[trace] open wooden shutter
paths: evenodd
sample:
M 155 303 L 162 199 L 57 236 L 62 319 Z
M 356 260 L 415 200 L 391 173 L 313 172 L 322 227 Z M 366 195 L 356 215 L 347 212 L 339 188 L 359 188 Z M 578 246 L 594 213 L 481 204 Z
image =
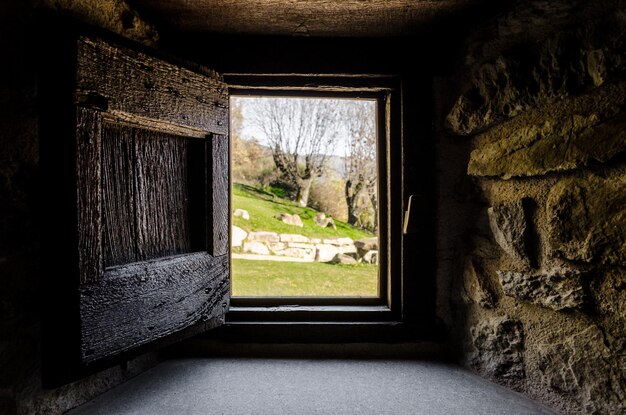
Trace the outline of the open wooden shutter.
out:
M 56 208 L 69 235 L 72 246 L 50 248 L 63 261 L 65 273 L 54 287 L 57 299 L 65 303 L 56 305 L 52 336 L 63 336 L 50 342 L 56 352 L 85 367 L 185 331 L 188 335 L 223 324 L 229 300 L 229 183 L 228 98 L 226 86 L 217 74 L 209 70 L 193 71 L 154 57 L 151 53 L 112 43 L 93 36 L 79 35 L 73 42 L 74 73 L 71 109 L 56 113 L 57 119 L 48 114 L 43 117 L 42 151 L 51 150 L 41 157 L 58 157 L 47 162 L 60 190 L 73 188 L 73 193 L 61 191 L 60 205 L 70 209 L 71 214 Z M 58 127 L 65 122 L 57 117 L 72 117 L 72 131 Z M 49 231 L 60 233 L 59 225 L 50 224 Z M 52 88 L 45 102 L 53 102 Z M 70 170 L 60 162 L 73 163 Z

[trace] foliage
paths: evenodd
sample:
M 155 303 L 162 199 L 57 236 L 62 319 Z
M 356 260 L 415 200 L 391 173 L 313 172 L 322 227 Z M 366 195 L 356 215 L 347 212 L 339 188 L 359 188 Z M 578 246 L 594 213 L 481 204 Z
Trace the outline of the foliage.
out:
M 378 288 L 377 266 L 369 264 L 343 265 L 339 264 L 291 262 L 265 261 L 232 259 L 232 290 L 233 296 L 356 296 L 369 297 L 376 296 Z
M 338 110 L 339 101 L 330 99 L 294 98 L 266 98 L 255 102 L 253 114 L 253 122 L 263 133 L 269 145 L 276 167 L 282 173 L 282 178 L 297 190 L 296 199 L 301 206 L 307 206 L 311 182 L 315 178 L 322 175 L 326 159 L 336 139 L 342 121 Z
M 371 101 L 357 101 L 344 109 L 349 135 L 345 164 L 346 174 L 344 191 L 348 214 L 348 223 L 358 225 L 374 230 L 377 228 L 377 193 L 376 132 L 376 122 Z
M 313 181 L 311 189 L 309 205 L 316 210 L 323 212 L 332 217 L 343 221 L 347 221 L 347 208 L 345 199 L 342 195 L 345 184 L 343 179 L 338 178 L 332 179 L 323 177 Z
M 258 187 L 234 183 L 233 188 L 233 209 L 239 208 L 247 210 L 250 215 L 250 220 L 245 220 L 239 217 L 233 217 L 233 224 L 247 231 L 270 231 L 280 233 L 295 233 L 310 237 L 328 238 L 349 237 L 355 240 L 371 237 L 375 234 L 357 228 L 339 220 L 334 220 L 338 229 L 322 228 L 314 223 L 313 217 L 320 212 L 313 209 L 300 207 L 297 203 L 281 198 L 270 192 Z M 298 214 L 304 223 L 303 228 L 285 224 L 274 217 L 278 213 Z

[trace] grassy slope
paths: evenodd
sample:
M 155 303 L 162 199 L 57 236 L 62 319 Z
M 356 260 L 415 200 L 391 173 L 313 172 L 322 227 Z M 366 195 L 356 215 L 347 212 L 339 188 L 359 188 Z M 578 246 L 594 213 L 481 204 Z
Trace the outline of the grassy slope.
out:
M 238 217 L 233 217 L 233 224 L 247 231 L 270 231 L 280 233 L 295 233 L 310 237 L 330 238 L 349 237 L 356 240 L 373 237 L 372 233 L 359 229 L 341 221 L 335 220 L 337 230 L 330 228 L 322 228 L 314 223 L 313 218 L 319 211 L 308 208 L 303 208 L 292 202 L 278 197 L 273 194 L 251 186 L 239 184 L 233 184 L 233 209 L 240 208 L 248 211 L 251 217 L 249 221 Z M 285 224 L 274 217 L 278 213 L 298 214 L 304 223 L 303 228 Z
M 335 265 L 324 263 L 299 263 L 232 259 L 233 276 L 237 277 L 232 279 L 232 290 L 233 296 L 349 296 L 366 297 L 377 296 L 377 266 L 368 264 L 346 265 Z

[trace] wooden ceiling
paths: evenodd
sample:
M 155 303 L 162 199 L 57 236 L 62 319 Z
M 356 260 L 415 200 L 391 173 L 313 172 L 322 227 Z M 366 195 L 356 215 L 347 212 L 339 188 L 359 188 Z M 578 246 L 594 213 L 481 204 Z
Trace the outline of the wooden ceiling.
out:
M 319 36 L 399 36 L 412 34 L 422 28 L 443 24 L 452 16 L 458 17 L 471 10 L 490 1 L 487 0 L 228 0 L 133 0 L 132 4 L 144 15 L 161 25 L 177 31 L 222 33 L 229 34 L 253 34 Z

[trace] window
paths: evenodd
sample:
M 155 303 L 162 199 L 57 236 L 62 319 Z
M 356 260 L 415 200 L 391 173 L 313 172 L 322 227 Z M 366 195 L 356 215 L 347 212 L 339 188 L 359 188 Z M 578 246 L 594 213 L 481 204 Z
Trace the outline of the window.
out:
M 406 201 L 403 176 L 408 160 L 403 159 L 404 137 L 402 109 L 416 110 L 402 98 L 403 87 L 398 76 L 354 75 L 275 75 L 227 74 L 222 77 L 213 71 L 181 63 L 121 39 L 107 40 L 80 27 L 55 27 L 45 31 L 51 34 L 41 81 L 41 157 L 46 200 L 51 202 L 44 212 L 45 261 L 60 269 L 47 282 L 44 364 L 47 385 L 57 385 L 136 353 L 226 324 L 220 335 L 238 334 L 244 339 L 279 341 L 285 333 L 302 334 L 299 340 L 324 341 L 368 340 L 364 330 L 376 341 L 402 339 L 402 324 L 421 319 L 432 325 L 432 315 L 419 316 L 414 310 L 433 309 L 429 283 L 417 285 L 418 276 L 405 271 L 415 258 L 403 261 L 409 242 L 412 248 L 426 246 L 429 241 L 402 235 L 403 206 Z M 230 181 L 229 177 L 228 96 L 292 96 L 331 99 L 375 100 L 377 114 L 379 277 L 376 297 L 238 297 L 229 302 Z M 426 287 L 419 295 L 428 301 L 418 306 L 410 287 Z M 423 162 L 431 156 L 426 151 L 419 160 Z
M 231 137 L 232 219 L 231 290 L 233 298 L 246 297 L 379 297 L 378 238 L 377 100 L 311 97 L 262 97 L 230 95 Z
M 384 76 L 376 77 L 336 76 L 331 77 L 298 75 L 282 76 L 240 75 L 226 75 L 225 80 L 229 85 L 230 99 L 247 99 L 263 97 L 282 97 L 320 99 L 366 100 L 375 103 L 376 117 L 377 188 L 379 217 L 383 219 L 378 222 L 379 248 L 378 287 L 373 296 L 232 296 L 227 321 L 233 322 L 275 320 L 320 320 L 343 321 L 367 320 L 376 321 L 397 319 L 399 312 L 399 248 L 400 228 L 391 228 L 389 214 L 394 210 L 396 217 L 402 216 L 398 195 L 391 197 L 392 177 L 398 177 L 400 147 L 398 118 L 392 117 L 392 111 L 399 111 L 399 84 L 397 78 Z M 239 218 L 236 223 L 242 223 Z

